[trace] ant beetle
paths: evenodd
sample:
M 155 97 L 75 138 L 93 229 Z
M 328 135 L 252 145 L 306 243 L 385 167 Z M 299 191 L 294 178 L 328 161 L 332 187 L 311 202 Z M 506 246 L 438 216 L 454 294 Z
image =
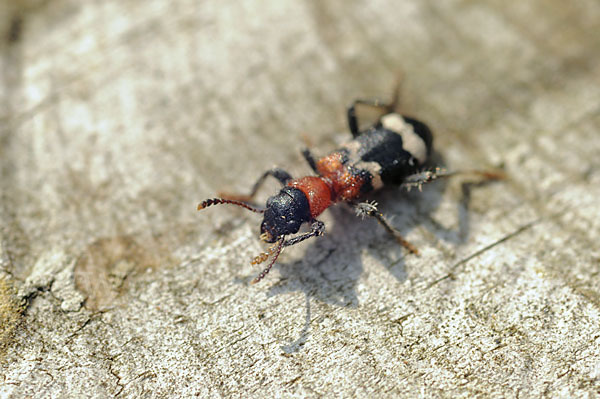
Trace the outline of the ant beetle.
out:
M 439 169 L 423 170 L 423 166 L 428 160 L 433 150 L 433 136 L 427 125 L 416 119 L 396 113 L 399 89 L 398 82 L 391 102 L 387 104 L 376 100 L 357 99 L 347 108 L 347 121 L 353 139 L 328 155 L 317 160 L 307 148 L 301 152 L 316 175 L 294 178 L 283 169 L 274 168 L 265 172 L 254 185 L 249 195 L 221 195 L 225 198 L 206 199 L 197 206 L 198 211 L 217 204 L 232 204 L 265 215 L 260 227 L 260 240 L 273 244 L 267 251 L 254 258 L 251 264 L 259 264 L 272 257 L 270 263 L 251 283 L 256 283 L 265 277 L 275 263 L 283 248 L 323 234 L 326 226 L 316 218 L 330 206 L 344 201 L 355 207 L 357 216 L 375 218 L 403 246 L 412 253 L 418 254 L 418 250 L 399 233 L 378 210 L 375 202 L 359 202 L 363 197 L 370 192 L 389 185 L 421 188 L 421 185 L 441 177 L 447 177 L 458 173 L 448 173 Z M 248 204 L 269 175 L 278 180 L 283 186 L 279 193 L 268 198 L 265 209 Z M 360 129 L 356 111 L 358 105 L 372 107 L 379 110 L 381 116 L 370 126 L 365 129 Z M 287 236 L 297 233 L 303 223 L 310 223 L 311 228 L 309 232 L 287 239 Z M 472 171 L 489 179 L 501 178 L 496 173 Z

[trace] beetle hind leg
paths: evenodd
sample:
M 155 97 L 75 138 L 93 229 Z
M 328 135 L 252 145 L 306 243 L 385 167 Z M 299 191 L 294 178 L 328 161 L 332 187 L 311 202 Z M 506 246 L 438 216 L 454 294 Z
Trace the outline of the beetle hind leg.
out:
M 441 168 L 436 168 L 434 169 L 421 171 L 408 176 L 404 180 L 401 185 L 409 190 L 416 188 L 421 191 L 423 185 L 441 178 L 445 178 L 463 175 L 470 176 L 474 176 L 480 178 L 484 182 L 506 179 L 506 175 L 500 170 L 491 170 L 487 171 L 483 170 L 461 170 L 449 172 Z

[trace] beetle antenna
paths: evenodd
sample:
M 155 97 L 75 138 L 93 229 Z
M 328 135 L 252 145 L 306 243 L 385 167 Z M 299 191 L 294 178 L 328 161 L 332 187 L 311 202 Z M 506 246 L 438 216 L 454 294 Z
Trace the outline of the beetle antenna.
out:
M 264 213 L 266 209 L 261 209 L 253 207 L 245 203 L 240 201 L 220 198 L 211 198 L 213 199 L 208 199 L 198 204 L 197 210 L 199 211 L 213 205 L 226 204 L 231 204 L 239 206 L 256 213 Z
M 275 263 L 283 248 L 284 240 L 282 236 L 276 247 L 271 247 L 268 252 L 268 255 L 274 255 L 270 263 L 256 278 L 251 281 L 251 284 L 256 284 L 261 280 L 268 274 L 272 267 Z M 261 255 L 254 260 L 259 260 L 257 263 L 253 262 L 254 265 L 263 261 L 259 259 L 263 256 Z

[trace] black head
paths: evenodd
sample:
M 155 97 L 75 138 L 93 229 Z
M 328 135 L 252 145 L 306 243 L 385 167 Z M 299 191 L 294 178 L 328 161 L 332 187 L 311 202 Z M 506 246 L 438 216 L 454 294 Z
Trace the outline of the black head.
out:
M 198 204 L 197 210 L 202 210 L 210 206 L 224 204 L 229 204 L 239 206 L 256 213 L 264 213 L 264 219 L 261 225 L 261 240 L 274 244 L 270 248 L 253 259 L 252 264 L 259 264 L 271 258 L 268 266 L 252 281 L 252 285 L 264 278 L 276 261 L 285 246 L 292 245 L 309 237 L 308 236 L 300 237 L 295 240 L 285 240 L 285 235 L 297 233 L 302 223 L 312 221 L 308 200 L 306 196 L 301 190 L 291 187 L 284 187 L 278 194 L 269 198 L 266 205 L 266 209 L 260 209 L 236 199 L 216 198 L 208 199 Z M 323 232 L 319 231 L 309 236 L 319 235 Z
M 284 187 L 277 195 L 270 197 L 267 201 L 263 221 L 261 224 L 261 237 L 265 242 L 274 243 L 283 236 L 296 233 L 298 232 L 302 223 L 310 221 L 311 217 L 309 205 L 307 197 L 301 190 L 291 187 Z

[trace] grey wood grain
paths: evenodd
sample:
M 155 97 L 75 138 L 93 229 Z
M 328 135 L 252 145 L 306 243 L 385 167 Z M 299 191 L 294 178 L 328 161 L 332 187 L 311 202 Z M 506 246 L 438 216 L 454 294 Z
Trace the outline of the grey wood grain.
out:
M 596 1 L 534 0 L 517 4 L 497 1 L 240 2 L 51 0 L 13 2 L 0 7 L 2 89 L 0 93 L 0 267 L 2 279 L 15 289 L 0 292 L 1 397 L 393 397 L 593 397 L 600 393 L 599 235 L 600 193 L 600 4 Z M 297 175 L 310 173 L 298 152 L 307 140 L 321 156 L 346 139 L 345 107 L 354 97 L 389 97 L 398 71 L 403 73 L 402 111 L 428 122 L 435 132 L 436 160 L 450 170 L 504 167 L 508 180 L 483 186 L 461 178 L 429 184 L 421 191 L 388 190 L 372 197 L 422 254 L 409 256 L 374 222 L 360 220 L 342 206 L 326 212 L 327 235 L 285 251 L 274 270 L 258 285 L 247 284 L 260 271 L 248 262 L 263 249 L 258 239 L 259 217 L 239 209 L 223 207 L 196 212 L 196 203 L 221 191 L 247 191 L 261 172 L 277 164 Z M 273 183 L 261 192 L 262 201 L 277 188 Z

